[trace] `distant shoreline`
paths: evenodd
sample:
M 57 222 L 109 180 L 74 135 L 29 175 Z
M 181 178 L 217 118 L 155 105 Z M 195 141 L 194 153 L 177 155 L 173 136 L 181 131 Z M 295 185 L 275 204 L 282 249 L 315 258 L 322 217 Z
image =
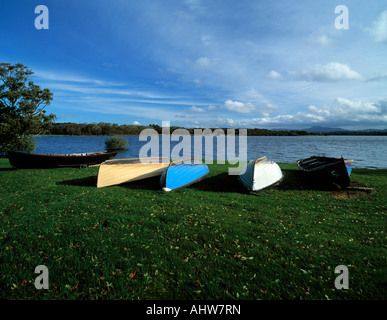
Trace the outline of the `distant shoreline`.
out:
M 139 136 L 144 129 L 154 129 L 158 134 L 162 135 L 162 127 L 156 124 L 151 124 L 147 126 L 139 125 L 121 125 L 106 123 L 79 124 L 77 123 L 55 123 L 44 136 Z M 383 136 L 387 135 L 387 129 L 382 130 L 352 131 L 346 131 L 341 129 L 330 131 L 329 128 L 321 127 L 316 127 L 316 133 L 312 131 L 314 128 L 302 130 L 293 130 L 289 129 L 279 130 L 273 130 L 258 128 L 242 128 L 247 130 L 247 136 L 319 136 L 338 135 L 361 136 Z M 203 130 L 208 129 L 212 131 L 219 129 L 223 130 L 226 135 L 228 130 L 235 130 L 235 135 L 239 135 L 239 129 L 227 128 L 187 128 L 175 126 L 171 126 L 168 131 L 172 133 L 177 129 L 182 129 L 187 130 L 190 135 L 194 134 L 196 130 Z M 218 134 L 210 134 L 215 136 Z

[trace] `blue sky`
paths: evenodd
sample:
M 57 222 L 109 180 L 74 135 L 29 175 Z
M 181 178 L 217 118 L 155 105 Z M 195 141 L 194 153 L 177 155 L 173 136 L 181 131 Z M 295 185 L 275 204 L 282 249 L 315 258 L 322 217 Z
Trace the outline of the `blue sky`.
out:
M 60 1 L 2 0 L 0 26 L 0 61 L 14 63 L 21 62 L 34 71 L 33 82 L 54 92 L 54 100 L 47 110 L 57 115 L 57 122 L 141 124 L 158 123 L 169 120 L 172 125 L 191 127 L 278 128 L 302 129 L 317 125 L 350 129 L 387 128 L 387 4 L 386 0 L 360 1 L 329 1 L 191 0 L 168 0 Z M 36 29 L 34 23 L 39 14 L 34 12 L 37 5 L 46 5 L 49 11 L 49 29 Z M 349 29 L 337 29 L 334 22 L 339 15 L 334 9 L 340 4 L 348 7 Z

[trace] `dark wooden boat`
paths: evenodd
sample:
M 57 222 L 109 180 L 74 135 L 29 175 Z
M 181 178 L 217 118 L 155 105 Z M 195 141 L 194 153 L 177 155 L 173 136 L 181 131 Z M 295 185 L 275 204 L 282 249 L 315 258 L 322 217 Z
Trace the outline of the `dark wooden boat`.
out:
M 69 167 L 75 167 L 86 166 L 90 165 L 99 164 L 116 156 L 119 151 L 107 152 L 81 153 L 67 154 L 36 154 L 24 152 L 14 151 L 8 151 L 8 158 L 10 163 L 14 168 L 19 169 L 46 168 Z
M 337 184 L 344 188 L 350 186 L 350 172 L 352 171 L 347 168 L 352 165 L 352 161 L 341 158 L 336 158 L 317 156 L 313 156 L 308 158 L 299 160 L 297 162 L 299 169 L 304 172 L 320 180 Z

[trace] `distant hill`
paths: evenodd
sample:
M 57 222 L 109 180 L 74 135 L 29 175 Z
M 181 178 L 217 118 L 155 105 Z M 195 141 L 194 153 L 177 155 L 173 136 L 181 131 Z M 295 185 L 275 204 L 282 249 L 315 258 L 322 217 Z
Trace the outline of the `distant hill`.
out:
M 305 131 L 308 133 L 323 133 L 338 132 L 342 132 L 347 131 L 347 130 L 340 128 L 335 128 L 319 126 L 315 126 L 305 129 L 297 129 L 297 130 Z M 292 131 L 296 130 L 296 129 L 282 128 L 275 128 L 269 130 L 276 131 Z
M 387 129 L 373 129 L 353 130 L 348 130 L 340 128 L 335 128 L 319 126 L 314 126 L 303 130 L 309 133 L 322 133 L 341 132 L 359 132 L 357 133 L 366 132 L 387 132 Z
M 382 129 L 384 130 L 380 129 L 366 129 L 362 130 L 358 130 L 358 132 L 387 132 L 387 129 Z
M 351 132 L 356 133 L 360 133 L 365 132 L 363 133 L 379 132 L 383 132 L 383 133 L 387 132 L 387 129 L 373 129 L 353 130 L 348 130 L 340 128 L 329 127 L 319 126 L 314 126 L 309 128 L 303 129 L 301 129 L 301 131 L 305 131 L 308 133 L 351 133 Z M 281 129 L 277 128 L 279 129 L 270 129 L 273 131 L 291 131 L 294 129 Z
M 313 126 L 315 127 L 311 127 L 303 130 L 309 133 L 323 133 L 336 132 L 340 132 L 349 131 L 341 128 L 321 127 L 323 126 Z

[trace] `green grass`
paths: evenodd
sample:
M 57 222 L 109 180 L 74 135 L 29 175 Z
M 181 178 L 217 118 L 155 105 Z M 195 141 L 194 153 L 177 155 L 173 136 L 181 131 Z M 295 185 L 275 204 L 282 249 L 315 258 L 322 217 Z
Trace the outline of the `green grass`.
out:
M 95 188 L 98 167 L 36 170 L 12 170 L 7 159 L 0 159 L 0 241 L 0 274 L 1 298 L 8 299 L 290 299 L 386 299 L 386 194 L 387 170 L 373 170 L 353 169 L 352 184 L 374 188 L 371 193 L 348 191 L 339 192 L 316 186 L 304 179 L 294 164 L 280 164 L 285 176 L 280 185 L 256 194 L 249 194 L 240 186 L 235 176 L 228 176 L 226 165 L 210 165 L 210 176 L 189 187 L 168 194 L 160 190 L 157 178 L 101 189 Z M 337 265 L 346 265 L 349 271 L 349 290 L 337 290 L 333 284 L 337 276 L 334 272 Z M 37 275 L 34 271 L 39 264 L 49 268 L 49 290 L 37 290 L 33 284 Z

